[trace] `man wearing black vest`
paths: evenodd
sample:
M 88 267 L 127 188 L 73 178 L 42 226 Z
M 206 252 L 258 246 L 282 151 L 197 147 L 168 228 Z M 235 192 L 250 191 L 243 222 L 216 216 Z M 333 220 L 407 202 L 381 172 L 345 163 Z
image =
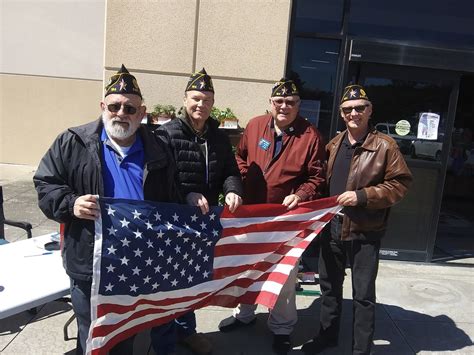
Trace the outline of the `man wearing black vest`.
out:
M 218 205 L 219 194 L 223 194 L 225 203 L 232 212 L 242 204 L 242 186 L 241 179 L 230 141 L 226 133 L 218 128 L 220 123 L 210 116 L 214 101 L 214 89 L 211 77 L 206 72 L 204 68 L 199 72 L 192 74 L 186 87 L 183 105 L 176 118 L 160 127 L 155 133 L 170 147 L 174 154 L 178 172 L 178 185 L 182 194 L 189 205 L 198 206 L 204 215 L 209 212 L 209 206 Z M 176 319 L 178 338 L 181 343 L 187 346 L 197 354 L 209 354 L 212 350 L 212 344 L 200 333 L 196 333 L 196 319 L 193 311 Z M 152 330 L 152 339 L 155 334 Z

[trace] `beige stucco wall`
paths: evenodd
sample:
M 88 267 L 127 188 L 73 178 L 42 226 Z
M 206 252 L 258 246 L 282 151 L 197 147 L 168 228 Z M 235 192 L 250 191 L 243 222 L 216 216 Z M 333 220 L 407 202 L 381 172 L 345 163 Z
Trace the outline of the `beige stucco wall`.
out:
M 0 163 L 27 164 L 37 165 L 39 160 L 58 133 L 67 127 L 80 124 L 98 117 L 98 106 L 102 93 L 105 15 L 105 0 L 0 0 Z
M 180 105 L 189 74 L 204 67 L 213 78 L 216 92 L 216 100 L 215 105 L 222 108 L 231 107 L 238 116 L 240 125 L 244 126 L 252 116 L 263 113 L 268 107 L 268 100 L 273 82 L 281 78 L 285 71 L 291 4 L 291 0 L 243 0 L 239 1 L 221 0 L 156 0 L 152 1 L 140 0 L 127 1 L 119 0 L 108 0 L 106 12 L 105 80 L 123 64 L 136 75 L 149 108 L 158 103 Z M 130 21 L 130 14 L 134 14 L 137 22 Z M 125 29 L 123 23 L 128 23 Z
M 5 163 L 37 165 L 39 161 L 57 135 L 66 128 L 90 121 L 98 117 L 100 113 L 99 104 L 102 93 L 102 81 L 69 79 L 4 74 L 0 74 L 0 162 Z
M 0 0 L 0 73 L 21 74 L 101 80 L 103 69 L 105 0 Z

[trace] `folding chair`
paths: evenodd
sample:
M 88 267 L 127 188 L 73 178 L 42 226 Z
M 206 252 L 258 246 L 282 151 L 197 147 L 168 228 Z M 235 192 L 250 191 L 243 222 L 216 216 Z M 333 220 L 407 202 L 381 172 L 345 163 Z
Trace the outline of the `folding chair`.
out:
M 8 243 L 9 242 L 5 239 L 5 235 L 4 228 L 5 224 L 23 229 L 27 232 L 27 237 L 30 238 L 32 237 L 32 226 L 30 223 L 21 221 L 17 221 L 9 220 L 5 219 L 3 205 L 3 189 L 1 185 L 0 187 L 0 245 Z

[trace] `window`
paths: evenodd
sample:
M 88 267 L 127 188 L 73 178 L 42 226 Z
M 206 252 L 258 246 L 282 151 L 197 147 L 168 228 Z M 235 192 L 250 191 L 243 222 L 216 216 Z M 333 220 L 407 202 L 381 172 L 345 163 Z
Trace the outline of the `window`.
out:
M 321 1 L 323 0 L 296 0 L 296 12 L 294 21 L 295 25 L 294 29 L 296 32 L 337 33 L 341 32 L 343 5 L 343 0 Z
M 302 102 L 300 108 L 301 115 L 306 118 L 319 129 L 326 139 L 329 139 L 330 122 L 331 120 L 339 54 L 340 40 L 332 40 L 304 38 L 296 37 L 293 42 L 290 70 L 290 76 L 296 83 L 300 90 Z
M 474 48 L 474 29 L 472 15 L 474 8 L 472 0 L 443 1 L 437 0 L 401 0 L 394 2 L 363 0 L 351 0 L 349 23 L 349 34 L 364 37 L 415 42 L 413 43 L 442 44 L 462 48 Z

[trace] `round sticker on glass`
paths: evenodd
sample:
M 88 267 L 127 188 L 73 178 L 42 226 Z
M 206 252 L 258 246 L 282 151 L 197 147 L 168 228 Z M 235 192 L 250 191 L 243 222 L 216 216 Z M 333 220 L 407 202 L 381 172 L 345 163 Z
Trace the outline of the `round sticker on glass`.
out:
M 410 131 L 411 126 L 409 122 L 406 120 L 401 120 L 397 122 L 395 127 L 395 131 L 398 135 L 403 136 L 407 135 Z

